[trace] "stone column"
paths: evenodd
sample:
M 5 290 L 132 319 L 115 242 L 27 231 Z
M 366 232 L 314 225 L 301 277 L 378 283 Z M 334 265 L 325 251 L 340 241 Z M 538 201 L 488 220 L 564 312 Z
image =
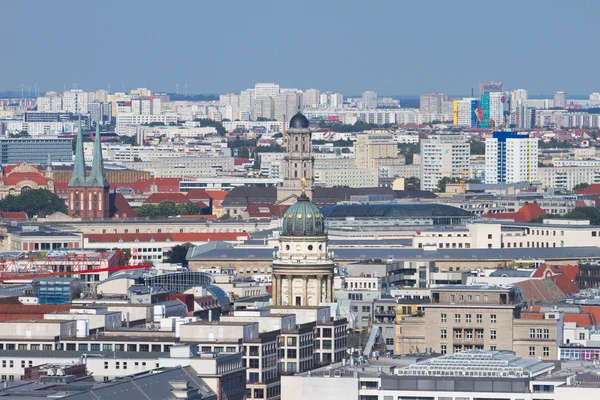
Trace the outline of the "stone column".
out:
M 327 292 L 328 302 L 333 302 L 333 275 L 328 275 L 327 280 Z
M 278 285 L 277 287 L 278 277 L 275 275 L 273 275 L 272 278 L 272 301 L 273 305 L 277 306 L 278 292 Z
M 282 304 L 282 279 L 281 275 L 278 275 L 277 278 L 276 282 L 277 284 L 277 293 L 278 291 L 277 305 L 281 306 Z
M 316 276 L 317 280 L 317 305 L 321 305 L 320 304 L 322 301 L 322 283 L 323 277 L 322 275 L 318 275 Z
M 293 284 L 293 279 L 292 275 L 288 275 L 287 277 L 288 281 L 288 306 L 293 306 L 293 292 L 292 288 Z
M 308 276 L 304 276 L 302 277 L 303 283 L 303 290 L 302 305 L 304 306 L 308 306 L 308 301 L 307 297 L 308 293 Z

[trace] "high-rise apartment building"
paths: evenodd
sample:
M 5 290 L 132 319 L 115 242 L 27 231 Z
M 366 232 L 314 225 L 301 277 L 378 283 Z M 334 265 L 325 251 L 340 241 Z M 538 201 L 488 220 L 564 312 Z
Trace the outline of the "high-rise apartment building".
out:
M 379 168 L 379 163 L 387 160 L 392 162 L 399 161 L 398 156 L 398 149 L 397 144 L 394 140 L 393 135 L 386 133 L 372 132 L 374 133 L 362 133 L 357 135 L 357 139 L 354 146 L 355 152 L 355 164 L 356 168 L 370 168 L 375 169 Z
M 519 104 L 516 108 L 514 116 L 515 118 L 515 125 L 520 129 L 533 129 L 536 125 L 536 108 L 526 106 L 522 101 L 519 101 Z
M 479 94 L 480 96 L 491 92 L 503 92 L 503 83 L 501 82 L 495 82 L 491 81 L 493 82 L 479 82 Z
M 470 127 L 478 127 L 482 121 L 483 115 L 479 100 L 474 98 L 466 98 L 462 99 L 454 100 L 454 116 L 453 121 L 455 126 Z
M 367 91 L 362 94 L 362 99 L 363 107 L 366 109 L 376 109 L 377 107 L 377 93 L 372 91 Z
M 59 93 L 53 92 L 47 92 L 44 97 L 37 97 L 37 111 L 42 112 L 58 112 L 62 111 L 63 107 L 63 101 L 62 97 L 57 94 Z
M 275 118 L 275 105 L 273 97 L 258 97 L 253 100 L 252 106 L 252 120 L 263 119 L 268 119 L 270 120 Z
M 459 178 L 466 172 L 470 170 L 470 146 L 464 135 L 433 135 L 427 139 L 421 140 L 421 150 L 420 155 L 421 159 L 420 180 L 421 190 L 436 191 L 440 180 L 444 177 L 455 178 Z
M 315 107 L 319 105 L 320 99 L 320 91 L 317 89 L 307 89 L 303 95 L 303 105 L 306 107 Z
M 554 107 L 559 108 L 564 108 L 567 104 L 567 93 L 563 91 L 559 91 L 554 94 Z
M 504 126 L 504 111 L 507 100 L 503 93 L 499 92 L 490 92 L 481 96 L 480 104 L 482 112 L 482 120 L 478 127 L 485 128 L 501 127 Z
M 73 89 L 63 93 L 63 111 L 68 112 L 75 114 L 83 114 L 88 113 L 88 106 L 89 98 L 88 93 L 83 91 L 80 89 Z
M 254 89 L 255 97 L 273 97 L 280 93 L 280 88 L 278 84 L 272 83 L 256 83 Z
M 520 101 L 524 101 L 528 99 L 528 92 L 524 89 L 517 89 L 510 92 L 510 107 L 511 111 L 516 109 Z
M 443 102 L 447 99 L 446 95 L 439 93 L 429 92 L 420 96 L 420 111 L 423 116 L 428 116 L 424 118 L 429 121 L 429 116 L 433 117 L 430 119 L 437 119 L 437 117 L 443 113 Z
M 332 107 L 342 107 L 343 103 L 343 95 L 338 93 L 326 92 L 327 93 L 322 93 L 320 94 L 319 105 L 323 106 Z
M 162 111 L 161 108 L 161 100 L 157 98 L 151 97 L 141 97 L 131 100 L 131 113 L 141 115 L 160 115 Z
M 108 102 L 109 91 L 101 89 L 95 92 L 95 100 L 101 102 Z
M 272 97 L 274 101 L 274 118 L 278 121 L 283 121 L 285 116 L 288 120 L 298 112 L 302 106 L 302 95 L 295 91 L 286 91 L 286 92 L 277 94 Z
M 88 105 L 90 116 L 91 121 L 99 122 L 100 126 L 111 122 L 112 116 L 112 104 L 110 103 L 102 102 L 98 101 L 94 101 Z
M 594 92 L 596 93 L 591 93 L 589 96 L 589 100 L 592 101 L 596 102 L 600 102 L 600 93 Z
M 487 184 L 506 183 L 529 182 L 537 181 L 538 177 L 538 138 L 531 138 L 526 134 L 520 134 L 516 132 L 494 132 L 492 137 L 486 139 L 485 147 L 485 180 Z

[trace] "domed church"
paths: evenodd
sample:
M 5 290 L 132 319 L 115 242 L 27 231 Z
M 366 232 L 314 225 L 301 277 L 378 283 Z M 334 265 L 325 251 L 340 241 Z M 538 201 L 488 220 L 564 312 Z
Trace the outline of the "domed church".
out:
M 325 302 L 333 302 L 333 290 L 334 264 L 327 249 L 327 236 L 325 232 L 325 223 L 323 215 L 320 211 L 310 200 L 306 192 L 307 180 L 303 177 L 301 181 L 302 191 L 296 202 L 287 210 L 282 220 L 282 229 L 279 241 L 279 249 L 274 254 L 274 261 L 272 266 L 273 298 L 274 305 L 291 306 L 317 306 Z

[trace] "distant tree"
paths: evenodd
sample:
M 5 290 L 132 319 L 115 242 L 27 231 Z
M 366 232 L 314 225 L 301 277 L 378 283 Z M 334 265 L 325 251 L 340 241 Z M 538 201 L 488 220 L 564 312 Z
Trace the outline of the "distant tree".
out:
M 131 250 L 129 249 L 120 249 L 116 247 L 112 249 L 119 252 L 118 266 L 125 266 L 129 264 L 129 260 L 131 259 Z
M 580 183 L 576 185 L 573 187 L 573 191 L 577 190 L 578 189 L 582 189 L 586 188 L 590 186 L 589 183 L 585 182 L 584 183 Z
M 29 217 L 33 217 L 35 215 L 42 216 L 46 216 L 58 211 L 66 213 L 67 209 L 64 201 L 60 199 L 57 195 L 46 189 L 32 189 L 23 191 L 20 195 L 9 195 L 0 201 L 0 211 L 24 211 Z
M 195 119 L 195 121 L 200 122 L 200 126 L 203 127 L 215 127 L 219 135 L 223 136 L 227 133 L 226 130 L 220 122 L 209 119 L 204 118 L 202 119 Z
M 470 154 L 475 155 L 485 155 L 485 142 L 477 140 L 472 140 L 470 143 Z
M 186 257 L 188 250 L 195 246 L 191 243 L 187 242 L 185 244 L 173 246 L 173 248 L 167 252 L 167 258 L 170 263 L 181 264 L 186 268 L 188 264 Z
M 135 135 L 131 136 L 121 135 L 123 136 L 119 136 L 119 139 L 120 143 L 129 145 L 136 146 L 137 144 L 137 139 Z
M 400 143 L 399 145 L 398 143 L 398 148 L 399 154 L 403 155 L 405 158 L 405 162 L 408 166 L 409 165 L 413 164 L 413 155 L 416 154 L 420 153 L 420 148 L 418 143 Z
M 576 147 L 575 145 L 569 142 L 565 141 L 560 141 L 553 138 L 548 141 L 548 142 L 541 141 L 540 140 L 538 144 L 540 149 L 557 148 L 572 148 Z
M 547 214 L 543 216 L 531 220 L 531 222 L 541 222 L 545 219 L 564 219 L 585 220 L 589 221 L 591 225 L 600 225 L 600 210 L 594 207 L 583 206 L 585 207 L 576 207 L 568 213 L 561 215 Z
M 443 177 L 438 181 L 437 188 L 438 192 L 442 192 L 441 193 L 445 192 L 446 189 L 446 185 L 452 181 L 451 178 L 447 177 Z
M 231 219 L 231 215 L 229 213 L 225 213 L 219 217 L 219 219 L 224 220 L 226 220 Z
M 417 177 L 411 177 L 405 179 L 405 190 L 419 190 L 420 188 L 420 179 Z

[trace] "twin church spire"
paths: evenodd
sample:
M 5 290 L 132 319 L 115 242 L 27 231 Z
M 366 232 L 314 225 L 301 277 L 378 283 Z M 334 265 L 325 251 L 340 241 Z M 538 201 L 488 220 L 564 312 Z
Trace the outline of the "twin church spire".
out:
M 110 186 L 105 176 L 102 151 L 102 147 L 99 128 L 99 124 L 96 122 L 96 131 L 94 143 L 92 167 L 90 175 L 86 177 L 86 168 L 84 156 L 81 120 L 79 120 L 78 131 L 75 149 L 75 157 L 72 176 L 68 186 L 71 187 L 99 187 L 106 188 Z

